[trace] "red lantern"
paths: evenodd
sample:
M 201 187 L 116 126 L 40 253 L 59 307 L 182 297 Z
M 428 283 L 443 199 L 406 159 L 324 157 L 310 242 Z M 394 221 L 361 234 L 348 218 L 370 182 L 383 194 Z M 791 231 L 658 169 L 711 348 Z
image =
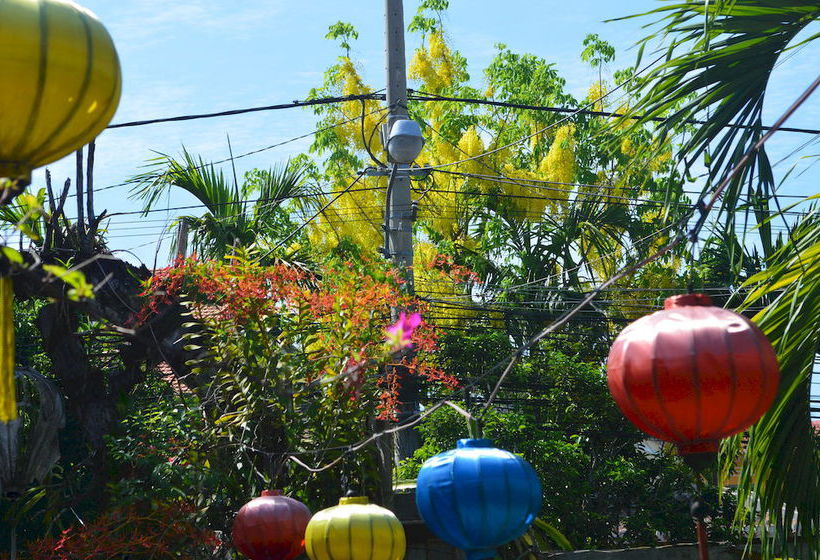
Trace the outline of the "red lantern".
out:
M 234 545 L 238 551 L 253 560 L 291 560 L 304 553 L 305 543 L 305 531 L 311 515 L 307 507 L 297 500 L 284 496 L 278 491 L 263 491 L 261 497 L 252 500 L 241 508 L 234 521 L 232 535 Z
M 713 306 L 709 297 L 701 294 L 686 294 L 665 299 L 665 309 L 635 321 L 621 332 L 610 351 L 608 363 L 608 381 L 610 390 L 619 407 L 631 422 L 650 435 L 676 444 L 681 454 L 716 453 L 721 439 L 742 431 L 758 420 L 771 405 L 778 391 L 779 369 L 773 348 L 763 333 L 746 318 L 734 312 Z

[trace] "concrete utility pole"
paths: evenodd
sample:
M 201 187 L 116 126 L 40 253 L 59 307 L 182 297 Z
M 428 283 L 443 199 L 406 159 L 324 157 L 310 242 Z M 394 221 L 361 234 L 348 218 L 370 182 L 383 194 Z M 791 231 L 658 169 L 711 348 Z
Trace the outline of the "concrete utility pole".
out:
M 390 197 L 387 204 L 388 212 L 386 243 L 386 254 L 405 275 L 411 294 L 413 289 L 413 251 L 412 228 L 414 209 L 411 196 L 409 170 L 411 165 L 404 163 L 394 163 L 389 189 Z M 388 105 L 388 115 L 385 138 L 396 121 L 408 118 L 407 103 L 407 89 L 403 5 L 403 0 L 386 0 L 386 101 Z
M 413 258 L 413 233 L 412 228 L 415 212 L 410 189 L 410 164 L 398 162 L 389 156 L 390 167 L 385 222 L 385 256 L 393 261 L 398 270 L 402 271 L 408 292 L 412 294 L 414 289 Z M 403 0 L 385 0 L 386 42 L 386 101 L 388 105 L 388 117 L 382 136 L 386 149 L 391 130 L 396 122 L 408 119 L 406 65 L 403 4 Z M 419 389 L 417 380 L 408 374 L 406 367 L 399 370 L 401 387 L 399 393 L 400 408 L 397 415 L 399 422 L 405 421 L 419 410 Z M 419 445 L 419 435 L 413 430 L 403 430 L 396 435 L 394 453 L 396 461 L 412 456 Z M 401 310 L 395 308 L 393 313 L 396 317 Z

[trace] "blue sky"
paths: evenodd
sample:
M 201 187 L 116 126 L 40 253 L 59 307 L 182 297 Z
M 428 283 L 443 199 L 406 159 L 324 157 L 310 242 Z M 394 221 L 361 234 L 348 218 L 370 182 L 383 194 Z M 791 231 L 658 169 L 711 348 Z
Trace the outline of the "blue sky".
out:
M 339 19 L 352 22 L 361 33 L 352 53 L 367 80 L 377 87 L 383 86 L 383 0 L 293 2 L 280 0 L 117 0 L 81 0 L 82 4 L 96 13 L 112 33 L 122 61 L 124 77 L 123 97 L 115 122 L 264 105 L 301 99 L 322 80 L 322 74 L 340 52 L 336 44 L 323 38 L 328 26 Z M 506 43 L 513 51 L 534 53 L 556 63 L 573 93 L 583 96 L 595 75 L 578 57 L 585 34 L 596 33 L 616 46 L 619 55 L 611 70 L 632 64 L 635 55 L 631 45 L 644 34 L 639 20 L 603 23 L 607 19 L 643 11 L 662 5 L 656 0 L 576 0 L 570 3 L 553 0 L 453 0 L 445 24 L 451 43 L 467 57 L 475 84 L 481 86 L 481 69 L 492 59 L 495 43 Z M 310 132 L 316 122 L 310 110 L 296 109 L 199 121 L 106 131 L 97 141 L 96 187 L 118 184 L 137 173 L 154 151 L 177 155 L 183 144 L 209 161 L 228 157 L 226 135 L 230 135 L 235 155 Z M 820 44 L 799 51 L 777 70 L 766 109 L 768 120 L 773 120 L 816 76 Z M 154 262 L 156 242 L 166 222 L 177 213 L 155 213 L 145 220 L 137 216 L 121 217 L 110 222 L 110 246 L 115 249 L 127 249 L 150 267 Z M 267 167 L 307 148 L 307 139 L 236 162 L 240 174 L 254 167 Z M 95 207 L 113 212 L 138 210 L 138 204 L 128 199 L 126 187 L 99 192 Z M 820 99 L 816 96 L 791 120 L 790 125 L 820 128 Z M 804 136 L 781 134 L 773 140 L 771 152 L 774 161 L 808 139 Z M 783 190 L 789 193 L 814 194 L 820 175 L 814 168 Z M 73 158 L 49 166 L 57 184 L 72 174 Z M 189 197 L 175 193 L 166 203 L 171 207 L 193 203 Z M 418 5 L 415 0 L 404 0 L 408 22 Z M 167 243 L 158 251 L 158 263 L 163 265 L 167 258 Z M 419 44 L 419 37 L 407 36 L 408 53 Z M 34 175 L 34 187 L 43 186 L 43 170 Z M 804 154 L 820 152 L 819 143 Z M 781 174 L 791 164 L 785 163 L 777 171 Z

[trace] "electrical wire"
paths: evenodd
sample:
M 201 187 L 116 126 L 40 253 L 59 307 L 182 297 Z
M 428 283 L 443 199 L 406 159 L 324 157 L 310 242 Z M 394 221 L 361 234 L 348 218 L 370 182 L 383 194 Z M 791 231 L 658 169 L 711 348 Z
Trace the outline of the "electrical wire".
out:
M 162 123 L 176 122 L 205 119 L 259 112 L 296 108 L 363 100 L 385 100 L 385 95 L 376 93 L 330 97 L 280 104 L 229 110 L 209 113 L 193 114 L 162 118 L 126 122 L 109 125 L 106 129 L 114 129 L 143 126 Z
M 630 115 L 622 113 L 590 110 L 583 108 L 574 108 L 534 105 L 475 98 L 443 96 L 419 91 L 408 96 L 409 100 L 425 102 L 454 102 L 468 104 L 528 110 L 561 114 L 583 115 L 616 118 L 627 118 L 631 120 L 640 120 L 654 122 L 668 122 L 669 118 L 659 117 L 647 118 L 641 115 Z M 767 131 L 772 130 L 772 126 L 759 126 L 728 123 L 723 128 L 746 130 L 756 130 Z M 815 129 L 784 127 L 779 130 L 785 132 L 820 135 L 820 129 Z M 683 123 L 700 125 L 708 124 L 708 120 L 688 119 Z M 599 100 L 594 102 L 583 107 L 595 106 Z
M 268 251 L 256 261 L 262 261 L 301 231 L 327 209 L 331 205 L 342 196 L 346 193 L 361 180 L 364 175 L 364 171 L 361 171 L 355 178 L 346 188 L 341 191 L 333 198 L 329 201 L 312 216 L 304 222 L 286 237 L 278 242 L 275 246 Z
M 530 134 L 515 140 L 507 144 L 461 160 L 441 164 L 417 168 L 420 170 L 430 170 L 441 169 L 480 159 L 518 145 L 553 128 L 571 120 L 578 115 L 582 111 L 599 103 L 619 90 L 625 87 L 630 80 L 627 80 L 595 99 L 578 109 L 572 110 L 568 116 L 541 128 Z M 663 58 L 666 55 L 661 55 L 633 75 L 631 79 L 635 79 Z
M 699 231 L 704 226 L 706 217 L 735 176 L 747 165 L 751 156 L 759 150 L 778 129 L 814 91 L 820 84 L 819 77 L 787 110 L 772 127 L 738 162 L 719 185 L 713 190 L 708 201 L 699 200 L 699 204 L 692 207 L 686 218 L 679 221 L 677 225 L 683 228 L 699 210 L 700 216 L 695 225 L 686 232 L 682 232 L 663 247 L 639 262 L 624 268 L 594 289 L 578 304 L 530 339 L 509 356 L 492 367 L 482 378 L 506 364 L 490 395 L 482 407 L 480 415 L 486 413 L 498 394 L 507 376 L 523 354 L 545 337 L 567 323 L 596 298 L 599 293 L 626 276 L 640 269 L 664 255 Z M 340 462 L 347 454 L 357 451 L 381 437 L 415 426 L 430 414 L 445 405 L 445 401 L 439 401 L 420 413 L 414 418 L 398 425 L 393 428 L 376 433 L 357 443 L 346 447 L 338 457 L 329 463 L 318 467 L 311 467 L 291 453 L 283 454 L 310 472 L 318 473 L 331 468 Z
M 280 147 L 345 125 L 358 120 L 361 118 L 357 116 L 343 120 L 328 126 L 321 127 L 310 132 L 250 151 L 237 155 L 232 158 L 228 158 L 193 167 L 192 169 L 198 169 L 210 165 L 219 165 L 254 155 Z M 94 189 L 94 193 L 127 186 L 132 186 L 134 183 L 133 179 L 123 182 Z M 389 110 L 385 107 L 380 107 L 365 115 L 366 116 Z M 156 174 L 143 176 L 145 179 L 152 177 L 157 178 L 161 176 L 161 172 Z M 75 197 L 77 194 L 68 194 L 67 198 Z

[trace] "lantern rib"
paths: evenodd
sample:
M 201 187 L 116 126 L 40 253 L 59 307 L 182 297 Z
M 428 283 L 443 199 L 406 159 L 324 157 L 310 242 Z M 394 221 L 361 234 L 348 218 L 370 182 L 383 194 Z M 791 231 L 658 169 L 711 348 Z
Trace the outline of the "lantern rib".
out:
M 21 151 L 31 137 L 35 126 L 39 116 L 47 78 L 49 32 L 46 14 L 45 15 L 47 3 L 40 3 L 38 11 L 38 20 L 40 41 L 39 46 L 40 51 L 38 59 L 38 75 L 36 92 L 31 107 L 31 111 L 28 117 L 24 130 L 19 139 L 17 144 L 12 152 L 15 153 Z
M 86 40 L 86 68 L 82 83 L 79 89 L 75 103 L 63 118 L 54 128 L 52 136 L 58 138 L 67 125 L 74 117 L 82 105 L 88 92 L 91 82 L 93 66 L 93 39 L 88 21 L 82 12 L 71 6 L 77 14 L 85 32 Z M 43 153 L 38 157 L 35 150 L 20 157 L 25 161 L 44 160 Z
M 509 512 L 512 508 L 512 497 L 511 486 L 509 478 L 509 473 L 506 469 L 502 470 L 505 493 L 505 504 L 506 506 L 505 511 Z M 505 523 L 501 528 L 500 532 L 496 527 L 496 535 L 503 534 L 509 530 L 510 520 L 509 516 L 505 519 Z M 522 481 L 524 478 L 524 468 L 522 464 L 515 462 L 521 468 L 522 474 Z
M 346 518 L 347 527 L 346 534 L 347 539 L 348 553 L 347 558 L 352 559 L 355 557 L 353 543 L 353 536 L 354 522 L 356 518 L 356 512 L 351 512 Z
M 453 517 L 457 518 L 458 525 L 460 529 L 460 532 L 463 538 L 469 540 L 469 535 L 461 515 L 461 508 L 458 507 L 459 499 L 457 489 L 450 485 L 449 487 L 452 497 L 454 513 Z M 456 480 L 456 467 L 459 457 L 455 455 L 449 465 L 450 471 L 450 480 Z M 431 504 L 435 503 L 431 500 Z
M 723 328 L 722 333 L 726 350 L 726 354 L 731 365 L 730 380 L 731 378 L 731 387 L 729 403 L 723 419 L 711 434 L 714 439 L 721 439 L 727 428 L 731 427 L 730 421 L 734 412 L 737 401 L 737 383 L 738 371 L 736 362 L 734 358 L 734 353 L 731 338 L 727 330 Z
M 370 551 L 369 560 L 374 560 L 373 556 L 375 551 L 375 537 L 374 516 L 368 516 L 368 521 L 370 540 Z M 391 544 L 390 553 L 388 558 L 393 558 L 393 540 L 391 537 Z M 392 534 L 392 527 L 388 527 L 390 528 Z
M 761 375 L 762 379 L 762 386 L 755 404 L 751 411 L 740 425 L 746 426 L 757 420 L 760 415 L 759 411 L 765 410 L 762 405 L 769 392 L 769 376 L 765 375 Z M 767 349 L 761 347 L 761 343 L 757 335 L 750 338 L 753 340 L 757 350 L 756 354 L 760 363 L 760 372 L 766 372 L 770 370 L 764 360 L 764 353 Z M 765 338 L 765 336 L 756 325 L 744 318 L 744 319 L 758 335 Z
M 389 520 L 387 520 L 387 528 L 389 532 L 390 536 L 390 551 L 387 560 L 393 560 L 394 557 L 396 541 L 394 528 Z M 371 528 L 371 543 L 373 543 L 371 546 L 371 560 L 373 560 L 373 554 L 375 547 L 375 535 Z M 372 516 L 370 519 L 371 527 L 373 521 Z
M 668 430 L 661 430 L 661 433 L 671 431 L 675 436 L 678 441 L 683 442 L 691 440 L 691 438 L 687 437 L 681 430 L 678 425 L 677 420 L 670 412 L 665 403 L 659 384 L 657 367 L 658 365 L 658 358 L 657 354 L 660 344 L 654 343 L 651 347 L 651 371 L 652 382 L 656 400 L 661 412 L 666 419 Z M 657 321 L 652 321 L 649 317 L 649 327 L 658 328 Z M 668 432 L 665 439 L 668 439 Z M 642 415 L 641 419 L 644 419 Z
M 80 142 L 95 130 L 99 128 L 99 123 L 107 119 L 108 115 L 104 112 L 100 112 L 96 120 L 91 121 L 85 128 L 73 137 L 54 148 L 40 155 L 40 160 L 48 162 L 55 154 L 62 153 L 66 148 L 74 145 L 78 142 Z M 121 85 L 119 81 L 112 82 L 112 89 L 103 106 L 112 106 L 117 100 L 121 92 Z
M 701 387 L 700 371 L 697 354 L 697 341 L 695 329 L 691 329 L 689 333 L 689 355 L 691 367 L 690 371 L 692 386 L 693 386 L 695 402 L 695 420 L 694 439 L 701 440 L 701 431 L 703 426 L 702 417 L 704 413 L 703 398 Z

